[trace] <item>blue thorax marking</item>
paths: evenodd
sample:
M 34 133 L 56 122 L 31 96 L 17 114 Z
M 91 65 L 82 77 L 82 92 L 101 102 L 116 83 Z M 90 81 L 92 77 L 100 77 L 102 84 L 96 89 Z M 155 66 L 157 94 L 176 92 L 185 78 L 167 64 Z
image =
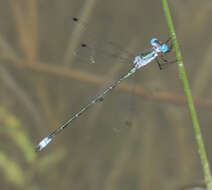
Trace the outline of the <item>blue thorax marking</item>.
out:
M 150 50 L 146 52 L 140 54 L 140 57 L 144 60 L 148 60 L 155 56 L 155 52 L 156 53 L 154 50 Z

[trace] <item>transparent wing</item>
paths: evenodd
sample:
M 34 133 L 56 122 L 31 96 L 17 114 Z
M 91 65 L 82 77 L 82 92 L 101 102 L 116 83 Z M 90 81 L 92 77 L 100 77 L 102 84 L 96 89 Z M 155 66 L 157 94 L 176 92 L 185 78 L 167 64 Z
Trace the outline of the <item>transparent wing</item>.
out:
M 78 18 L 75 17 L 72 19 L 73 25 L 80 27 L 83 31 L 84 29 L 84 35 L 81 40 L 79 46 L 75 49 L 74 50 L 74 55 L 79 59 L 87 63 L 94 64 L 92 63 L 97 63 L 110 62 L 116 60 L 123 62 L 132 62 L 134 55 L 118 45 L 111 41 L 97 40 L 91 35 L 86 33 L 86 24 L 80 21 Z
M 133 61 L 135 54 L 132 53 L 128 51 L 123 47 L 120 45 L 113 42 L 100 39 L 97 40 L 97 37 L 89 34 L 86 27 L 89 25 L 84 23 L 79 20 L 79 19 L 74 17 L 72 21 L 73 23 L 76 27 L 80 27 L 83 31 L 83 35 L 80 39 L 80 43 L 76 49 L 74 50 L 74 54 L 76 58 L 83 62 L 90 64 L 111 64 L 118 63 L 122 62 L 127 64 L 131 64 Z M 123 128 L 127 129 L 130 128 L 133 124 L 132 125 L 133 116 L 132 118 L 133 113 L 130 113 L 130 117 L 128 114 L 131 110 L 131 105 L 129 109 L 127 113 L 126 119 L 124 116 L 124 121 L 121 126 L 113 127 L 114 132 L 121 132 Z M 134 99 L 134 95 L 130 94 L 129 106 L 131 104 L 132 100 L 132 96 Z

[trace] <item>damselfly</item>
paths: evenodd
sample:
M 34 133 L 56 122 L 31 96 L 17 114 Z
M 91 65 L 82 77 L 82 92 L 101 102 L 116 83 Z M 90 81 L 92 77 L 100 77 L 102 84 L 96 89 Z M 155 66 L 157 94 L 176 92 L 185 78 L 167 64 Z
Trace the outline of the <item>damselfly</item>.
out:
M 69 127 L 72 122 L 72 121 L 76 119 L 93 105 L 102 100 L 104 96 L 108 94 L 110 92 L 119 84 L 125 79 L 132 75 L 133 74 L 139 69 L 145 66 L 154 60 L 155 60 L 161 70 L 163 66 L 163 65 L 170 62 L 165 59 L 165 54 L 166 54 L 171 51 L 172 47 L 171 43 L 170 46 L 168 43 L 170 42 L 170 38 L 165 42 L 161 42 L 156 38 L 152 38 L 150 42 L 151 48 L 147 51 L 135 57 L 132 63 L 132 68 L 130 68 L 128 72 L 122 76 L 120 78 L 107 88 L 100 94 L 96 97 L 89 103 L 71 116 L 69 120 L 59 127 L 54 131 L 46 137 L 41 140 L 35 150 L 37 153 L 37 151 L 41 151 L 43 149 L 51 142 L 54 137 L 66 128 Z

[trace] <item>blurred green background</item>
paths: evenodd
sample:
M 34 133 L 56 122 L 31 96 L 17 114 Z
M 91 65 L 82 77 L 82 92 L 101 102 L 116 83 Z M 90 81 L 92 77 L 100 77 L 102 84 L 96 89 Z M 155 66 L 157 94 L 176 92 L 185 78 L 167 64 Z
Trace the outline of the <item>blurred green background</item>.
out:
M 38 142 L 90 101 L 114 80 L 116 80 L 130 68 L 130 62 L 120 58 L 129 54 L 134 56 L 149 48 L 149 41 L 152 37 L 156 37 L 163 41 L 167 40 L 169 36 L 160 1 L 148 0 L 109 0 L 105 1 L 89 0 L 38 0 L 0 0 L 0 141 L 0 189 L 7 190 L 25 189 L 30 190 L 68 190 L 72 189 L 77 190 L 115 190 L 120 189 L 125 190 L 156 189 L 161 190 L 182 189 L 183 185 L 203 183 L 203 176 L 192 126 L 179 77 L 176 64 L 170 65 L 162 71 L 153 63 L 141 69 L 132 77 L 125 81 L 101 102 L 96 105 L 71 124 L 73 126 L 57 136 L 44 151 L 35 154 L 34 150 Z M 211 33 L 212 1 L 184 0 L 170 0 L 169 4 L 172 14 L 185 65 L 197 110 L 209 161 L 212 162 L 211 140 L 212 134 L 211 124 L 212 96 L 211 80 L 212 42 Z M 90 64 L 89 58 L 81 59 L 78 52 L 81 42 L 91 43 L 94 48 L 94 53 L 97 58 L 96 63 Z M 83 27 L 72 23 L 73 16 L 82 19 Z M 169 56 L 171 60 L 175 59 L 173 54 Z

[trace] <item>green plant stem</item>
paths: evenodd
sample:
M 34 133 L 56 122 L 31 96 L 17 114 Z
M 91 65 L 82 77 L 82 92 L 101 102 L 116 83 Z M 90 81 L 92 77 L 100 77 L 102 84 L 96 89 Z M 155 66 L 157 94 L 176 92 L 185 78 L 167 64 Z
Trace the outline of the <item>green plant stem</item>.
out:
M 184 90 L 188 104 L 191 118 L 193 123 L 194 131 L 197 143 L 200 156 L 201 162 L 203 169 L 205 182 L 207 187 L 207 190 L 212 190 L 212 182 L 210 169 L 209 164 L 206 153 L 199 124 L 192 97 L 189 85 L 184 67 L 180 50 L 178 42 L 176 38 L 176 34 L 175 31 L 170 12 L 168 5 L 167 0 L 161 0 L 162 2 L 163 9 L 171 38 L 173 42 L 173 47 L 176 54 L 177 61 L 178 63 L 179 73 L 184 89 Z

